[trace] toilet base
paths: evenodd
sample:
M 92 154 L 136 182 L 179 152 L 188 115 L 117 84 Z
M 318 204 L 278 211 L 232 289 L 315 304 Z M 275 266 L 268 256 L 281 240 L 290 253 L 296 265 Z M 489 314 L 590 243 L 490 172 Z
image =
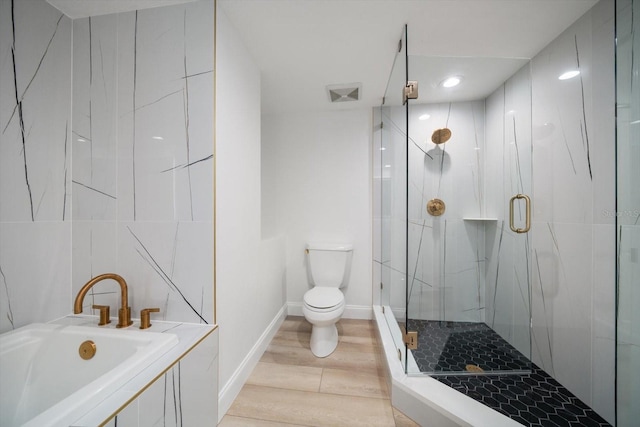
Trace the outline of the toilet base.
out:
M 327 357 L 336 349 L 338 342 L 338 331 L 335 323 L 329 324 L 331 325 L 321 326 L 313 325 L 310 341 L 311 352 L 317 357 Z

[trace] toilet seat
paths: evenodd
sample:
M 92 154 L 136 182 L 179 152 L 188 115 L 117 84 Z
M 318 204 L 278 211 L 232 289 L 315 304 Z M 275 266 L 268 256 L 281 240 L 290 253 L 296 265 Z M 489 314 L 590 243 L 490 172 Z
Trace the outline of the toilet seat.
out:
M 327 287 L 315 287 L 304 294 L 303 301 L 307 308 L 313 311 L 319 312 L 332 311 L 344 304 L 344 295 L 339 288 Z

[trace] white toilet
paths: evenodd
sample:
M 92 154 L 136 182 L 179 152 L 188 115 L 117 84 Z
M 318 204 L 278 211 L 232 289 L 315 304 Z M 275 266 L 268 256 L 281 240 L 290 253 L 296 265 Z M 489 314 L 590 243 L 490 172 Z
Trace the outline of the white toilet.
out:
M 307 257 L 308 275 L 314 287 L 305 293 L 303 300 L 303 313 L 307 321 L 312 324 L 312 330 L 310 342 L 311 352 L 318 357 L 326 357 L 334 351 L 338 343 L 338 335 L 336 324 L 344 312 L 345 302 L 344 295 L 340 289 L 345 286 L 348 281 L 350 273 L 353 248 L 351 244 L 307 244 Z

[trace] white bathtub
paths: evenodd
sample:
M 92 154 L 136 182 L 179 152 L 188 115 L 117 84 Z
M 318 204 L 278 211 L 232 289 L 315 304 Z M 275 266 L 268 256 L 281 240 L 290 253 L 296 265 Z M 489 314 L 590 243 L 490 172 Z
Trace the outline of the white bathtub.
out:
M 15 426 L 68 426 L 130 380 L 144 367 L 164 354 L 178 342 L 177 335 L 129 329 L 120 329 L 52 324 L 32 324 L 0 335 L 0 425 L 4 427 Z M 88 360 L 81 359 L 78 346 L 86 340 L 92 340 L 96 346 L 95 356 Z

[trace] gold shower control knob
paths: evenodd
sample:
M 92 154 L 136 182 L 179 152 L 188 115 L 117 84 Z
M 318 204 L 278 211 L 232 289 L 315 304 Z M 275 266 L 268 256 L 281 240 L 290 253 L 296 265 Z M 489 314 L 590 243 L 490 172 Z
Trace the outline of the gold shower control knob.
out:
M 427 203 L 427 207 L 426 209 L 429 214 L 433 216 L 440 216 L 445 213 L 446 206 L 444 202 L 440 199 L 434 198 Z

